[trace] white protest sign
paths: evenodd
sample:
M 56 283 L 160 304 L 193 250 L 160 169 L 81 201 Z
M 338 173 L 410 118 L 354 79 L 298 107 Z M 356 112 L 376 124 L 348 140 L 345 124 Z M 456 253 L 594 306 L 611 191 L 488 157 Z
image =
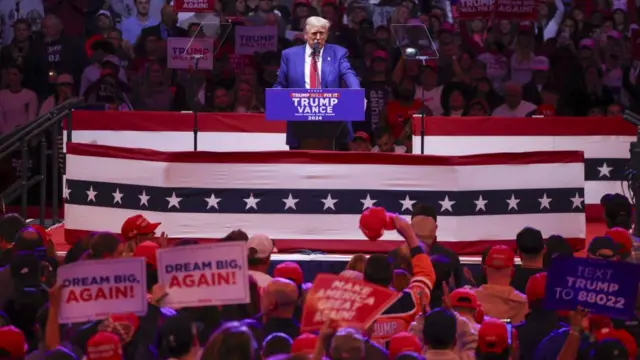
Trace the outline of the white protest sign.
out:
M 165 285 L 168 296 L 164 302 L 165 306 L 176 308 L 185 307 L 250 303 L 249 278 L 247 264 L 247 248 L 245 242 L 228 242 L 201 245 L 181 246 L 157 250 L 158 272 L 159 283 Z
M 304 39 L 304 35 L 303 32 L 297 31 L 287 30 L 285 34 L 285 37 L 290 40 L 295 40 L 298 38 Z
M 59 318 L 59 323 L 69 323 L 89 321 L 104 319 L 111 314 L 133 313 L 141 316 L 146 314 L 148 305 L 146 281 L 146 267 L 144 258 L 122 258 L 114 259 L 81 261 L 61 266 L 58 270 L 57 275 L 58 283 L 63 285 Z
M 214 51 L 214 43 L 212 38 L 179 38 L 171 37 L 167 39 L 167 52 L 168 68 L 175 69 L 182 69 L 195 68 L 197 59 L 197 68 L 209 70 L 213 69 Z
M 238 54 L 252 55 L 257 52 L 273 51 L 277 51 L 277 44 L 278 35 L 276 26 L 239 26 L 234 29 L 235 33 L 235 53 Z

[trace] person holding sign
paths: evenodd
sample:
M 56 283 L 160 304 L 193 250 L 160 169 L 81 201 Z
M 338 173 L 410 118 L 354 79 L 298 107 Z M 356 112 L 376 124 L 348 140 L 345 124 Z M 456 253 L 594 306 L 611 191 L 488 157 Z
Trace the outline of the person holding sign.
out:
M 286 50 L 282 54 L 277 80 L 273 88 L 299 88 L 303 89 L 326 88 L 340 88 L 343 81 L 348 88 L 360 89 L 360 83 L 347 58 L 348 52 L 345 48 L 331 44 L 325 44 L 329 33 L 330 22 L 324 18 L 313 16 L 307 19 L 304 28 L 304 36 L 306 44 L 293 47 Z M 298 148 L 300 144 L 294 134 L 292 123 L 287 122 L 287 144 L 292 148 Z M 350 121 L 345 124 L 348 131 L 347 139 L 340 139 L 347 144 L 353 136 L 353 132 Z

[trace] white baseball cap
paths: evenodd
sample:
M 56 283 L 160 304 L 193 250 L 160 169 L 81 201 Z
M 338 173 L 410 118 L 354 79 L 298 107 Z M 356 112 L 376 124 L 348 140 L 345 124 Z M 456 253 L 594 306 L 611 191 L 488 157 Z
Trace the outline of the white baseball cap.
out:
M 249 250 L 249 254 L 256 258 L 263 259 L 269 257 L 272 253 L 276 253 L 277 249 L 272 239 L 268 236 L 264 234 L 257 234 L 252 236 L 251 236 L 247 242 L 247 245 Z

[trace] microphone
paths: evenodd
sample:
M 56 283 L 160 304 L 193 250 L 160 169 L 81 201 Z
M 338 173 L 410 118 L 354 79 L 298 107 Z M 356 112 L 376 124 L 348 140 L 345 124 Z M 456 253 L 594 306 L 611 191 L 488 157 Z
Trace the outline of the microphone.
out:
M 320 74 L 318 70 L 318 64 L 320 53 L 320 48 L 319 41 L 315 40 L 312 45 L 312 51 L 313 61 L 316 63 L 314 67 L 315 69 L 315 74 L 311 75 L 316 77 L 317 83 L 321 88 L 322 86 L 318 84 L 321 84 L 320 79 Z
M 195 70 L 199 70 L 199 67 L 198 69 L 200 59 L 204 57 L 204 55 L 193 55 L 193 57 L 195 60 Z

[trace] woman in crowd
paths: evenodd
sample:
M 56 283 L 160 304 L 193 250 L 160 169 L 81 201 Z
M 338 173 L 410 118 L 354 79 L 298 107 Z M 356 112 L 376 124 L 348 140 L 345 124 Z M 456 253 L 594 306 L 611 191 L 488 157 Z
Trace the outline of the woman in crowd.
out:
M 167 75 L 168 71 L 159 62 L 152 62 L 147 65 L 141 82 L 136 91 L 133 102 L 134 109 L 138 110 L 157 111 L 170 111 L 174 97 L 174 92 L 170 86 L 170 77 Z
M 75 93 L 74 82 L 73 77 L 69 74 L 61 74 L 57 76 L 55 83 L 55 93 L 44 101 L 40 108 L 39 115 L 42 115 L 47 113 L 57 106 L 67 101 L 74 97 Z
M 241 82 L 236 85 L 235 92 L 235 107 L 234 112 L 239 113 L 253 113 L 264 112 L 264 109 L 257 103 L 255 94 L 252 87 L 250 83 Z
M 23 88 L 22 84 L 23 76 L 23 71 L 19 65 L 11 65 L 6 69 L 7 79 L 7 88 L 0 91 L 0 134 L 6 134 L 22 126 L 35 119 L 38 112 L 38 101 L 36 93 L 29 89 Z

